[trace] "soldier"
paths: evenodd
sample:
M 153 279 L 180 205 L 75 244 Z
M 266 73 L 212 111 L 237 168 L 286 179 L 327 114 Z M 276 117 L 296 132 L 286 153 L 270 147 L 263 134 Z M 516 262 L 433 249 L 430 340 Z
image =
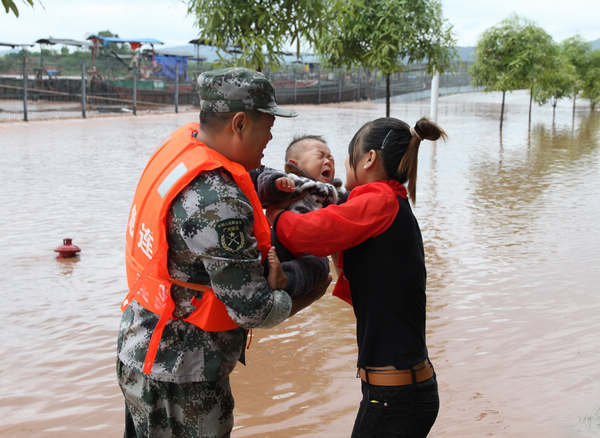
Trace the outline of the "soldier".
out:
M 126 418 L 125 437 L 228 437 L 233 425 L 233 401 L 228 378 L 238 359 L 243 363 L 247 330 L 254 327 L 273 327 L 323 296 L 331 277 L 304 296 L 293 298 L 283 290 L 271 288 L 264 276 L 263 264 L 269 248 L 269 227 L 247 171 L 260 166 L 263 151 L 272 137 L 270 131 L 276 116 L 293 117 L 296 113 L 277 106 L 272 86 L 263 74 L 246 69 L 232 68 L 202 73 L 198 79 L 201 101 L 200 124 L 191 123 L 180 128 L 155 152 L 142 174 L 130 212 L 126 246 L 126 263 L 129 291 L 121 306 L 124 311 L 119 332 L 117 370 L 118 380 L 125 398 Z

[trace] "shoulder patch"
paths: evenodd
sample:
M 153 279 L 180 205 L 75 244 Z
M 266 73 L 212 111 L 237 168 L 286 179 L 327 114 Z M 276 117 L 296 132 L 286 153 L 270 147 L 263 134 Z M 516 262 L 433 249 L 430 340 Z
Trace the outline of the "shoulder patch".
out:
M 246 236 L 244 230 L 244 221 L 241 219 L 227 219 L 217 223 L 215 227 L 218 236 L 219 246 L 226 251 L 233 254 L 238 253 L 244 249 L 246 245 Z

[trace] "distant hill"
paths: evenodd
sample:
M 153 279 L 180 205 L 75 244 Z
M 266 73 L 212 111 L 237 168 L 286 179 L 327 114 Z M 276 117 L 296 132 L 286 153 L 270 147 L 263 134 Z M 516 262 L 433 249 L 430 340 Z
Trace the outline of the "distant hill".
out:
M 590 42 L 591 45 L 594 50 L 600 49 L 600 39 L 595 40 Z

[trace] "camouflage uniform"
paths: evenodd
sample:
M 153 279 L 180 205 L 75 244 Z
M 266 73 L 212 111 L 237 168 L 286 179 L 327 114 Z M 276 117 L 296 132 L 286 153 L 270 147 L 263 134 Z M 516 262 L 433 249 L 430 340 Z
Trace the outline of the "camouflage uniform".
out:
M 233 112 L 251 110 L 255 110 L 276 116 L 293 117 L 298 113 L 277 106 L 274 90 L 268 79 L 261 73 L 242 68 L 231 68 L 206 72 L 199 76 L 198 81 L 201 97 L 201 111 L 222 112 Z
M 228 437 L 233 425 L 233 399 L 229 385 L 229 375 L 243 355 L 247 329 L 254 327 L 271 327 L 285 320 L 291 312 L 291 297 L 284 291 L 270 289 L 264 277 L 264 269 L 253 233 L 253 210 L 249 201 L 227 171 L 222 168 L 201 173 L 172 201 L 167 218 L 168 268 L 172 277 L 188 282 L 211 285 L 216 296 L 226 305 L 229 315 L 240 327 L 229 331 L 207 332 L 180 319 L 171 320 L 165 327 L 151 373 L 146 376 L 141 372 L 149 342 L 159 317 L 133 301 L 123 314 L 119 331 L 118 346 L 117 376 L 126 401 L 126 436 L 179 437 Z M 190 302 L 192 297 L 201 297 L 201 292 L 173 285 L 171 294 L 175 302 L 174 317 L 185 318 L 195 309 Z M 256 73 L 244 69 L 237 73 L 234 68 L 233 76 L 253 77 Z M 231 95 L 231 89 L 221 93 L 220 110 Z M 202 84 L 203 74 L 199 80 L 202 89 L 214 93 L 217 88 Z M 273 111 L 284 110 L 273 105 Z

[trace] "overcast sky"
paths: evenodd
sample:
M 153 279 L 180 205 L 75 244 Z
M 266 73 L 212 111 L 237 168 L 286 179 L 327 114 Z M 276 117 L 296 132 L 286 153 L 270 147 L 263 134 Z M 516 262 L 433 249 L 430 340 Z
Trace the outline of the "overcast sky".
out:
M 103 30 L 109 30 L 123 38 L 136 38 L 149 37 L 161 40 L 167 46 L 184 44 L 197 35 L 192 18 L 186 14 L 186 4 L 181 0 L 34 0 L 34 8 L 30 7 L 21 0 L 15 0 L 20 10 L 19 18 L 0 10 L 0 42 L 28 43 L 44 37 L 83 39 L 88 35 Z M 600 38 L 600 2 L 596 0 L 573 0 L 563 1 L 541 0 L 442 0 L 444 16 L 453 26 L 458 46 L 475 46 L 478 38 L 485 29 L 496 24 L 513 13 L 532 20 L 547 31 L 557 42 L 579 33 L 587 42 Z

